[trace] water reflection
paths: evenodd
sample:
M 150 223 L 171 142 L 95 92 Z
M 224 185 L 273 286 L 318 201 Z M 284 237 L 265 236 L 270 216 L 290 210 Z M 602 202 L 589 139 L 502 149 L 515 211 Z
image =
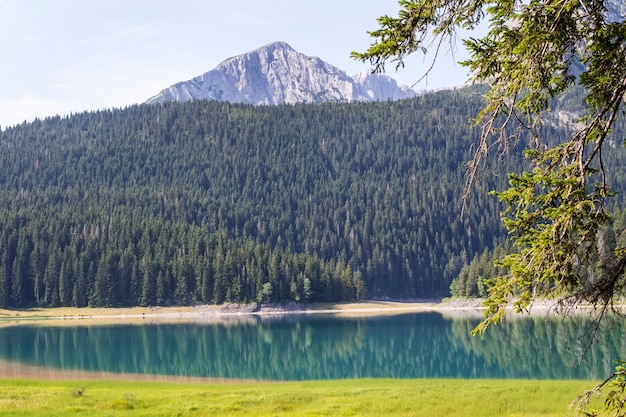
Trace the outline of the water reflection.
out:
M 0 359 L 25 364 L 65 370 L 170 375 L 176 376 L 284 380 L 328 379 L 373 377 L 408 378 L 430 377 L 441 378 L 483 378 L 596 379 L 604 377 L 613 367 L 613 359 L 626 357 L 623 328 L 617 326 L 601 335 L 600 343 L 591 350 L 584 364 L 579 364 L 580 354 L 584 347 L 579 331 L 580 324 L 567 319 L 534 317 L 511 320 L 479 337 L 469 335 L 479 320 L 467 318 L 445 318 L 435 312 L 388 317 L 340 318 L 325 316 L 301 316 L 267 320 L 259 318 L 240 323 L 123 325 L 62 327 L 20 326 L 0 328 Z

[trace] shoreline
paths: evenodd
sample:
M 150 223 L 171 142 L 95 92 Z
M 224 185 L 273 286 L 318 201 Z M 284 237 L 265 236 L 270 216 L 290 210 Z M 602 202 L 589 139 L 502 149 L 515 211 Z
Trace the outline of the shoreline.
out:
M 135 373 L 122 373 L 99 371 L 92 371 L 76 369 L 46 368 L 46 367 L 26 364 L 4 360 L 0 360 L 0 380 L 16 380 L 23 379 L 37 381 L 103 381 L 101 380 L 132 382 L 147 382 L 156 383 L 160 382 L 190 384 L 205 383 L 216 384 L 270 383 L 274 381 L 266 380 L 245 379 L 214 377 L 202 377 L 175 375 L 141 374 Z
M 483 311 L 482 300 L 455 300 L 449 301 L 439 300 L 382 301 L 372 300 L 358 302 L 334 303 L 320 303 L 260 304 L 236 304 L 156 307 L 142 307 L 82 308 L 70 307 L 48 308 L 0 309 L 0 323 L 10 321 L 88 320 L 133 319 L 154 319 L 207 318 L 241 316 L 275 316 L 297 314 L 305 314 L 368 315 L 380 315 L 398 313 L 434 311 L 468 310 Z
M 255 304 L 237 304 L 155 307 L 78 308 L 74 307 L 12 309 L 0 309 L 0 327 L 21 324 L 58 324 L 74 325 L 78 323 L 91 324 L 117 324 L 200 321 L 204 322 L 219 321 L 228 322 L 257 317 L 266 318 L 291 315 L 330 314 L 340 317 L 354 317 L 377 316 L 425 312 L 434 312 L 453 317 L 469 317 L 482 318 L 485 310 L 482 299 L 425 299 L 421 300 L 369 300 L 357 302 L 325 303 Z M 545 315 L 559 313 L 558 307 L 554 303 L 536 302 L 528 313 L 521 316 L 541 314 Z

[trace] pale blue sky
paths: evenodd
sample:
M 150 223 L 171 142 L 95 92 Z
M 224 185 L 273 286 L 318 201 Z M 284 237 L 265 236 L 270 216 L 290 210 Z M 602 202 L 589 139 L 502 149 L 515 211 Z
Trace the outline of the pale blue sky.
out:
M 0 0 L 0 126 L 4 127 L 23 122 L 58 114 L 64 115 L 89 110 L 121 107 L 142 102 L 172 84 L 192 78 L 212 69 L 223 60 L 252 50 L 275 41 L 285 41 L 300 53 L 318 57 L 352 75 L 368 68 L 365 64 L 350 59 L 350 51 L 365 50 L 372 41 L 367 32 L 377 28 L 376 17 L 386 14 L 397 16 L 398 0 L 324 0 L 310 1 L 288 0 L 88 0 Z M 466 77 L 466 70 L 453 62 L 463 59 L 464 55 L 459 52 L 453 57 L 448 54 L 425 81 L 415 85 L 416 89 L 434 89 L 462 85 Z M 390 65 L 386 73 L 404 84 L 415 84 L 430 63 L 417 55 L 402 72 L 396 73 Z

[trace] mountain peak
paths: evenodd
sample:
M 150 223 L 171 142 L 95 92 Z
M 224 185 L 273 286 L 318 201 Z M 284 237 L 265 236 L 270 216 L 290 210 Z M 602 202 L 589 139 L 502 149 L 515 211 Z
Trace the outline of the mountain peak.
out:
M 157 103 L 169 101 L 184 101 L 202 99 L 246 103 L 256 105 L 267 105 L 321 102 L 327 101 L 338 102 L 392 100 L 415 96 L 415 92 L 407 87 L 402 88 L 390 77 L 378 74 L 362 74 L 357 77 L 350 77 L 343 71 L 315 57 L 308 56 L 298 52 L 285 42 L 278 41 L 266 45 L 247 53 L 230 58 L 217 65 L 216 68 L 190 80 L 178 83 L 165 89 L 147 101 L 147 103 Z
M 283 41 L 277 41 L 270 43 L 259 48 L 256 50 L 263 49 L 273 50 L 278 49 L 284 49 L 288 50 L 295 51 L 289 44 Z
M 296 52 L 288 43 L 281 41 L 276 41 L 255 49 L 247 53 L 235 56 L 228 58 L 220 63 L 216 68 L 216 70 L 220 66 L 231 61 L 240 59 L 245 56 L 250 55 L 255 55 L 271 53 L 278 51 L 292 52 Z

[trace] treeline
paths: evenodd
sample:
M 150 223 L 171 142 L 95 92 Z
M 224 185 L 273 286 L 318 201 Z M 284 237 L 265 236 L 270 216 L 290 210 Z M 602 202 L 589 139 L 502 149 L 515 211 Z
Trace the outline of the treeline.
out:
M 66 305 L 151 305 L 291 300 L 330 301 L 389 296 L 411 298 L 448 295 L 451 282 L 472 258 L 504 240 L 499 214 L 503 207 L 485 191 L 505 186 L 505 175 L 488 175 L 466 202 L 462 218 L 465 167 L 480 133 L 468 123 L 483 105 L 479 88 L 439 92 L 397 102 L 268 106 L 262 107 L 203 101 L 136 106 L 50 118 L 5 129 L 0 135 L 0 307 Z M 522 160 L 517 153 L 491 159 L 483 170 L 501 173 L 520 171 Z M 545 129 L 555 138 L 567 133 L 556 125 Z
M 110 217 L 108 223 L 73 224 L 66 214 L 48 213 L 49 217 L 30 219 L 23 216 L 2 218 L 3 232 L 0 242 L 0 255 L 5 262 L 0 269 L 0 307 L 33 305 L 86 307 L 93 306 L 139 305 L 143 306 L 185 304 L 193 302 L 210 303 L 236 302 L 321 301 L 355 300 L 364 296 L 364 284 L 358 272 L 353 273 L 348 265 L 323 260 L 311 255 L 294 254 L 278 249 L 270 249 L 249 239 L 224 239 L 220 234 L 208 234 L 200 228 L 184 224 L 168 225 L 154 218 Z

